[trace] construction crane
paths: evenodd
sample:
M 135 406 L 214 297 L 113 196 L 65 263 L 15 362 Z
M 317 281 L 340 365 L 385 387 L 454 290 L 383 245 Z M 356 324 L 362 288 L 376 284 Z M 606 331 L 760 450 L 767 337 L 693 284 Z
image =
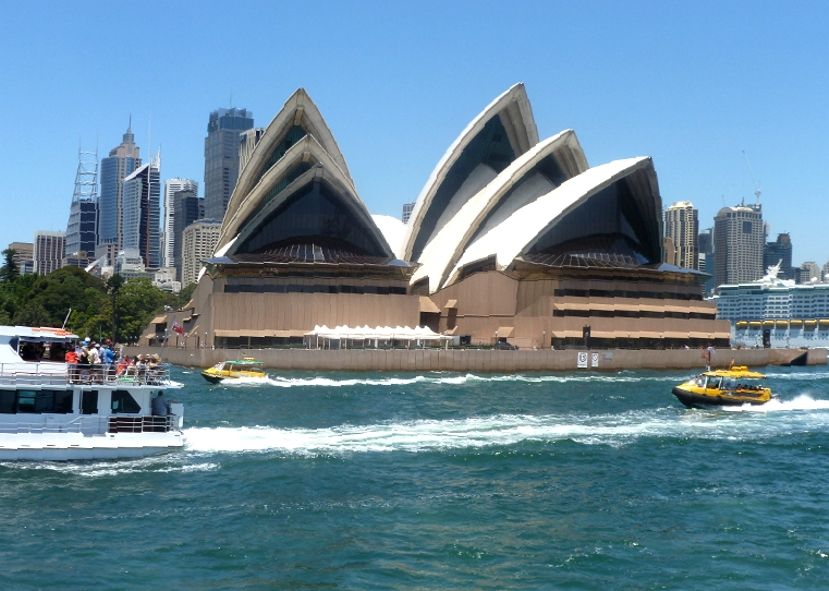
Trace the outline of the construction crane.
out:
M 754 187 L 754 193 L 756 200 L 756 204 L 760 205 L 760 198 L 762 191 L 760 186 L 755 177 L 752 166 L 746 151 L 742 150 L 743 155 Z

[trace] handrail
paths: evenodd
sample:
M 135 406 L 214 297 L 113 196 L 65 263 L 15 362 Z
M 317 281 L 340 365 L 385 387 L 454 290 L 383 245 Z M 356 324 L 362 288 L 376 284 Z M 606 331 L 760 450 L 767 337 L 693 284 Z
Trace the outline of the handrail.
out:
M 132 433 L 167 432 L 176 430 L 178 415 L 171 414 L 166 416 L 143 415 L 135 416 L 113 415 L 81 415 L 68 422 L 55 424 L 28 422 L 22 421 L 11 423 L 0 423 L 0 434 L 14 434 L 29 433 L 36 434 L 59 433 L 81 433 L 102 435 L 106 433 Z
M 93 384 L 113 386 L 123 385 L 129 387 L 158 386 L 167 386 L 174 385 L 170 378 L 169 364 L 160 364 L 155 366 L 135 365 L 120 368 L 114 364 L 75 364 L 28 362 L 18 362 L 16 363 L 0 363 L 0 385 L 50 385 Z

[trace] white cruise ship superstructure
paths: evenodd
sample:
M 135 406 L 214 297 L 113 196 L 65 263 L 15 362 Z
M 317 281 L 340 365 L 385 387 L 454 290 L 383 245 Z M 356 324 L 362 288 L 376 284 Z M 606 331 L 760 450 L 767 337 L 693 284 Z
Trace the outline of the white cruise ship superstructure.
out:
M 63 361 L 65 351 L 74 347 L 79 337 L 61 329 L 0 326 L 0 460 L 67 460 L 135 458 L 182 448 L 183 404 L 166 400 L 163 391 L 180 386 L 170 381 L 168 371 L 162 366 L 152 367 L 141 363 L 121 371 L 105 364 L 68 364 Z
M 731 321 L 731 346 L 786 348 L 804 348 L 829 347 L 829 283 L 797 284 L 793 281 L 778 278 L 779 264 L 768 268 L 767 275 L 755 282 L 720 286 L 714 299 L 717 307 L 717 318 Z

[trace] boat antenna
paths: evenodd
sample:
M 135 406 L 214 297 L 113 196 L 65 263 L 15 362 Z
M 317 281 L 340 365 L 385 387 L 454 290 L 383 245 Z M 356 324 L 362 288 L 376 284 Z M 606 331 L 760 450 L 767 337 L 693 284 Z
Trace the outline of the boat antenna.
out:
M 62 330 L 65 329 L 67 323 L 72 312 L 72 308 L 70 307 L 66 315 L 61 328 Z

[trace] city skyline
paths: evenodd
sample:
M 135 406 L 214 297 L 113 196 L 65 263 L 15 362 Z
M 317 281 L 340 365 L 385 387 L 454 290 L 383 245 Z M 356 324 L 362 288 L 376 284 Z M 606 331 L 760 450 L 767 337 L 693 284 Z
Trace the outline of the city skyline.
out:
M 546 97 L 532 106 L 542 136 L 575 127 L 593 165 L 626 154 L 651 155 L 657 166 L 663 205 L 690 199 L 699 209 L 700 228 L 710 227 L 720 207 L 753 202 L 759 189 L 770 240 L 782 231 L 792 235 L 795 262 L 829 260 L 818 223 L 829 211 L 818 174 L 825 156 L 826 121 L 820 109 L 829 91 L 819 75 L 824 51 L 821 32 L 829 18 L 829 10 L 820 3 L 804 3 L 784 11 L 742 2 L 674 7 L 648 1 L 623 5 L 599 1 L 581 7 L 530 2 L 516 15 L 503 3 L 425 3 L 417 10 L 368 2 L 303 6 L 251 4 L 251 22 L 291 22 L 313 11 L 316 31 L 308 34 L 285 26 L 279 40 L 249 34 L 249 23 L 215 19 L 219 4 L 208 3 L 200 10 L 150 3 L 147 11 L 126 18 L 104 3 L 81 3 L 81 7 L 34 5 L 9 11 L 0 43 L 10 58 L 4 66 L 13 91 L 0 98 L 5 112 L 20 114 L 1 121 L 0 169 L 6 181 L 1 194 L 8 208 L 0 226 L 4 243 L 31 239 L 37 229 L 65 229 L 79 148 L 104 153 L 119 140 L 132 115 L 133 134 L 147 155 L 162 150 L 161 178 L 186 177 L 203 183 L 205 119 L 216 108 L 243 107 L 257 115 L 255 126 L 265 126 L 294 88 L 305 87 L 324 112 L 369 211 L 399 217 L 403 203 L 414 201 L 448 142 L 460 132 L 456 122 L 467 120 L 482 109 L 481 97 L 493 96 L 522 80 L 531 95 Z M 153 68 L 132 68 L 124 79 L 123 61 L 108 49 L 130 31 L 143 40 L 135 58 L 150 52 L 172 57 L 153 61 Z M 73 92 L 83 63 L 101 62 L 87 78 L 83 93 Z M 188 21 L 195 35 L 188 44 L 177 43 L 174 25 Z M 101 35 L 75 37 L 81 20 Z M 219 32 L 234 43 L 209 42 Z M 315 50 L 307 51 L 307 35 L 314 35 Z M 45 205 L 33 216 L 31 203 Z

